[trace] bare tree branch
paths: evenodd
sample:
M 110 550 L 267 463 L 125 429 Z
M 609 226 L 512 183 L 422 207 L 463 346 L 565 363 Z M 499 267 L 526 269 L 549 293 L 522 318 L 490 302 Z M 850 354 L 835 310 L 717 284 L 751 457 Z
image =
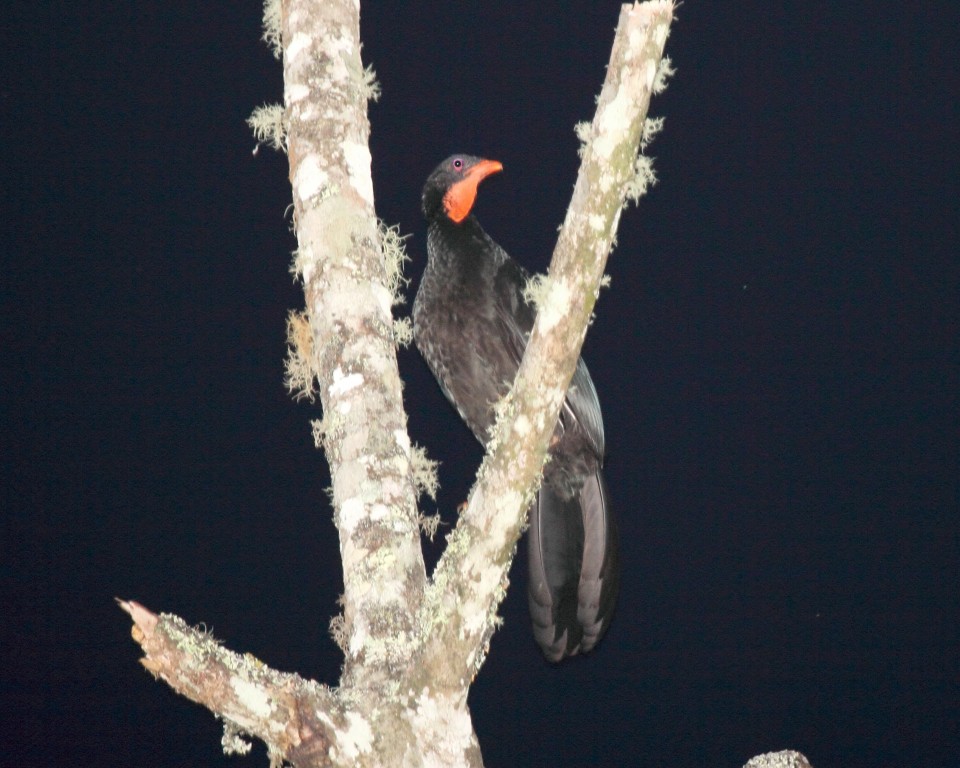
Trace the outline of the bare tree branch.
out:
M 234 654 L 174 616 L 156 615 L 135 602 L 119 603 L 134 618 L 134 637 L 145 651 L 144 666 L 178 691 L 228 720 L 227 746 L 238 749 L 239 731 L 264 739 L 273 754 L 299 766 L 423 764 L 472 767 L 483 765 L 467 705 L 469 685 L 484 659 L 513 554 L 579 352 L 624 201 L 639 189 L 637 153 L 647 107 L 674 9 L 673 0 L 658 0 L 624 7 L 596 116 L 585 141 L 581 171 L 548 276 L 541 288 L 537 321 L 514 387 L 499 408 L 498 426 L 471 497 L 431 581 L 427 581 L 421 549 L 416 504 L 415 456 L 407 436 L 391 313 L 396 281 L 385 237 L 375 218 L 366 102 L 376 94 L 372 76 L 361 63 L 358 0 L 267 0 L 268 38 L 282 45 L 285 111 L 264 107 L 253 118 L 255 130 L 288 149 L 298 250 L 294 268 L 305 284 L 306 312 L 290 319 L 294 360 L 287 374 L 310 394 L 316 379 L 325 417 L 317 430 L 331 467 L 334 509 L 344 570 L 344 671 L 337 691 L 268 668 L 252 657 Z
M 224 719 L 237 741 L 232 751 L 244 751 L 240 734 L 248 734 L 264 741 L 272 751 L 285 755 L 299 748 L 306 737 L 312 742 L 337 743 L 335 723 L 345 721 L 331 689 L 293 674 L 279 672 L 268 667 L 250 654 L 241 655 L 223 648 L 209 633 L 190 627 L 180 618 L 169 614 L 156 615 L 137 602 L 118 600 L 118 604 L 133 618 L 132 636 L 145 652 L 141 664 L 156 677 L 164 680 L 178 693 L 206 707 Z
M 390 283 L 375 219 L 366 101 L 373 93 L 372 74 L 365 72 L 360 55 L 359 4 L 350 0 L 285 0 L 281 9 L 288 154 L 298 248 L 296 267 L 303 279 L 312 343 L 310 365 L 318 381 L 324 413 L 323 443 L 330 466 L 336 522 L 339 533 L 344 576 L 345 681 L 362 675 L 364 687 L 388 681 L 393 670 L 407 666 L 417 639 L 413 610 L 420 604 L 425 580 L 408 438 L 393 333 Z
M 498 424 L 467 507 L 437 568 L 430 598 L 440 607 L 435 620 L 442 629 L 435 635 L 434 646 L 445 649 L 448 657 L 437 672 L 452 687 L 472 678 L 481 663 L 494 626 L 496 610 L 505 593 L 508 571 L 525 516 L 539 484 L 541 470 L 562 402 L 578 359 L 622 208 L 638 174 L 638 152 L 647 111 L 674 10 L 673 0 L 658 0 L 622 7 L 606 78 L 582 155 L 583 159 L 574 192 L 541 295 L 536 323 L 511 392 L 499 406 Z

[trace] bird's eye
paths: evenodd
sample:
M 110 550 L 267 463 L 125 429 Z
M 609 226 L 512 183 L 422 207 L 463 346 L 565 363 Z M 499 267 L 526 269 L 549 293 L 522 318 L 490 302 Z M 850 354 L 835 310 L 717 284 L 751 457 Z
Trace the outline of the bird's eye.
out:
M 458 170 L 462 169 L 463 165 L 463 161 L 459 158 L 458 158 L 453 161 L 453 167 Z

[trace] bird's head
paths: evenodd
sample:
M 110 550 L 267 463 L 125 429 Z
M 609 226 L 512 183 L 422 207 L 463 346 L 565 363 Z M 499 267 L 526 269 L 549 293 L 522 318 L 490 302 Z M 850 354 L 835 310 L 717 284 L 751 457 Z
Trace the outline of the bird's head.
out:
M 502 170 L 502 164 L 494 160 L 489 160 L 467 155 L 453 155 L 437 166 L 427 179 L 422 193 L 422 208 L 425 216 L 429 222 L 444 217 L 456 223 L 462 222 L 469 214 L 475 202 L 478 184 L 487 176 Z

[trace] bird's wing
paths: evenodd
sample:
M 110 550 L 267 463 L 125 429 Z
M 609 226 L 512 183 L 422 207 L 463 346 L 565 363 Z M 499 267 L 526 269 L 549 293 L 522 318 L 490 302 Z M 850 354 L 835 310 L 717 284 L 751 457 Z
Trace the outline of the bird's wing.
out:
M 561 421 L 567 429 L 569 419 L 575 421 L 584 432 L 595 451 L 597 456 L 602 460 L 605 452 L 605 442 L 603 422 L 598 396 L 587 367 L 582 358 L 579 358 L 561 413 Z
M 535 310 L 524 300 L 523 290 L 529 278 L 529 273 L 521 266 L 498 247 L 500 258 L 494 278 L 494 287 L 496 319 L 502 331 L 500 335 L 514 360 L 514 370 L 519 367 L 535 318 Z

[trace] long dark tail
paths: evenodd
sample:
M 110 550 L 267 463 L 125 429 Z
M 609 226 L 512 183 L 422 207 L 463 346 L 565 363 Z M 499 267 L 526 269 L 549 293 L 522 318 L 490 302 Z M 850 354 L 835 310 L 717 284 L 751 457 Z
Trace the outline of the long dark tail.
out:
M 579 495 L 565 501 L 552 492 L 548 486 L 543 486 L 531 511 L 528 547 L 529 574 L 528 601 L 535 637 L 545 656 L 552 661 L 591 650 L 601 638 L 610 622 L 619 590 L 619 550 L 617 527 L 608 502 L 607 488 L 601 472 L 597 471 L 587 478 Z

